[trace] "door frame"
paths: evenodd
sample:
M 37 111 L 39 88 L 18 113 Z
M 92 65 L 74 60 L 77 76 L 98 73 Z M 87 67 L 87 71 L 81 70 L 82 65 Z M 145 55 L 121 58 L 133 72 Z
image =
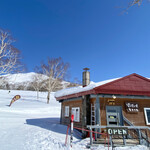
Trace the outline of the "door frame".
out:
M 119 114 L 119 118 L 120 122 L 118 126 L 123 126 L 124 125 L 123 120 L 122 106 L 106 106 L 106 121 L 108 126 L 107 113 L 109 109 L 114 110 L 116 110 L 116 114 L 117 112 Z M 113 112 L 112 111 L 112 113 L 113 113 Z

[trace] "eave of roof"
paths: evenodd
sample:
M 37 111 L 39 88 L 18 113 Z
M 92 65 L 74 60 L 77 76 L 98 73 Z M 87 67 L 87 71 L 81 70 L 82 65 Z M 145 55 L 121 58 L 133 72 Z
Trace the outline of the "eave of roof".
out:
M 67 95 L 59 97 L 55 97 L 57 98 L 55 99 L 59 101 L 60 100 L 72 98 L 77 97 L 84 96 L 82 95 L 96 94 L 94 90 L 93 89 L 91 90 L 85 91 L 77 93 Z

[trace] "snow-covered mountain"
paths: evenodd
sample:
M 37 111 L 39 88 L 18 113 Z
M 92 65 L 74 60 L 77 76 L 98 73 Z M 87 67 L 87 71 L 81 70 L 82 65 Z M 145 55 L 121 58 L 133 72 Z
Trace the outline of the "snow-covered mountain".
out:
M 49 78 L 47 76 L 42 74 L 38 74 L 34 72 L 29 72 L 31 73 L 25 73 L 9 74 L 0 76 L 0 89 L 15 90 L 30 90 L 34 91 L 34 89 L 32 85 L 33 82 L 35 81 L 35 77 L 38 76 L 38 78 L 36 80 L 38 80 L 38 82 L 42 82 L 43 80 L 43 82 Z M 61 81 L 57 84 L 61 85 L 58 87 L 61 89 L 68 87 L 70 84 L 69 82 L 63 81 L 61 83 Z M 41 90 L 45 90 L 44 88 Z
M 31 73 L 22 73 L 12 74 L 2 75 L 1 78 L 5 80 L 7 80 L 8 83 L 12 84 L 16 83 L 14 84 L 21 84 L 19 83 L 23 84 L 21 83 L 32 82 L 33 81 L 33 77 L 38 74 L 34 72 L 29 72 Z M 49 78 L 46 76 L 41 74 L 41 77 L 43 80 Z

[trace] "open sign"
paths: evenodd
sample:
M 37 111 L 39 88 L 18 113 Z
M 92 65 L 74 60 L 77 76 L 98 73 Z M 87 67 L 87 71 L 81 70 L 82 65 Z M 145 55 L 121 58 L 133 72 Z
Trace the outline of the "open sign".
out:
M 127 135 L 128 133 L 128 132 L 127 128 L 107 128 L 107 133 L 110 135 Z

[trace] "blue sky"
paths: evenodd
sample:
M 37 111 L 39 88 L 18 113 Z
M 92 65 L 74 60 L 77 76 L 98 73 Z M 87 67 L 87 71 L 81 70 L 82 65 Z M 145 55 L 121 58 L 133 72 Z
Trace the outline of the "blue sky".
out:
M 89 67 L 91 74 L 91 80 L 96 82 L 113 78 L 120 77 L 133 73 L 137 73 L 146 77 L 150 77 L 150 9 L 150 3 L 145 3 L 140 7 L 133 7 L 128 10 L 128 14 L 126 13 L 120 15 L 124 7 L 127 7 L 127 3 L 122 0 L 104 0 L 106 1 L 98 0 L 12 0 L 1 0 L 0 6 L 0 26 L 1 28 L 10 30 L 13 36 L 16 40 L 15 46 L 22 52 L 24 62 L 27 66 L 29 72 L 33 71 L 34 67 L 39 64 L 42 60 L 46 61 L 47 57 L 62 57 L 65 62 L 70 62 L 70 67 L 69 71 L 71 76 L 71 80 L 76 77 L 81 80 L 82 70 L 85 67 Z

